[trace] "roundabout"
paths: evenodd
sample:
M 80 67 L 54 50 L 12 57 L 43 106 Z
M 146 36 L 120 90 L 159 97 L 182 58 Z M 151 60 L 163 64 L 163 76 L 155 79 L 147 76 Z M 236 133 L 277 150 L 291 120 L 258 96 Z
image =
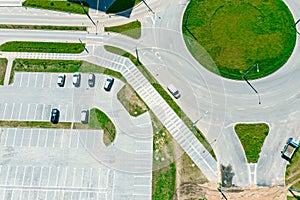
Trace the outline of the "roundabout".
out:
M 282 1 L 263 2 L 258 0 L 244 1 L 197 1 L 195 0 L 190 2 L 185 12 L 182 31 L 184 35 L 189 35 L 190 39 L 185 38 L 186 45 L 195 58 L 207 69 L 226 78 L 240 80 L 247 70 L 255 64 L 258 64 L 257 72 L 251 72 L 248 76 L 249 79 L 257 79 L 271 74 L 280 68 L 289 58 L 294 48 L 296 40 L 296 30 L 291 26 L 295 23 L 293 17 L 288 8 Z M 205 50 L 209 53 L 215 63 L 216 67 L 202 61 L 198 56 L 197 43 L 203 46 Z M 194 42 L 189 41 L 194 40 Z

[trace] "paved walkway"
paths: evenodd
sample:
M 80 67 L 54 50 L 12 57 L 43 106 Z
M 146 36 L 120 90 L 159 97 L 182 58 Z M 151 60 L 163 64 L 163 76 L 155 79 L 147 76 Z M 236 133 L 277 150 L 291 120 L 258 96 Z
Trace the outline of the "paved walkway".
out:
M 9 83 L 10 75 L 11 75 L 12 67 L 14 59 L 15 58 L 7 58 L 8 60 L 7 66 L 4 79 L 4 84 L 6 87 Z

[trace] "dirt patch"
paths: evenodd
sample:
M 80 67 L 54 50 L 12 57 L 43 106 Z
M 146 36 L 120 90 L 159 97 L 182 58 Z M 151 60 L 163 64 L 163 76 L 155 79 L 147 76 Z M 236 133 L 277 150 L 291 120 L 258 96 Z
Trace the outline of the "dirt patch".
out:
M 129 114 L 133 116 L 137 116 L 147 111 L 148 110 L 145 104 L 135 91 L 133 90 L 129 84 L 125 84 L 125 86 L 119 91 L 117 95 L 118 99 L 125 108 L 129 113 Z

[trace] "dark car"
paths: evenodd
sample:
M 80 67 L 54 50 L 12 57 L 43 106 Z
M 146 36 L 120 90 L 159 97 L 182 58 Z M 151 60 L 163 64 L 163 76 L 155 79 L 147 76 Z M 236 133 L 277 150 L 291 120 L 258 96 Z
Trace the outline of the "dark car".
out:
M 57 124 L 59 121 L 60 111 L 59 110 L 55 108 L 56 109 L 52 109 L 51 116 L 51 121 L 53 124 Z
M 110 91 L 114 82 L 114 78 L 110 76 L 108 77 L 107 77 L 104 87 L 104 88 L 106 91 Z
M 88 80 L 88 84 L 90 87 L 94 87 L 95 83 L 95 75 L 91 73 L 90 75 L 89 73 Z
M 75 87 L 79 87 L 80 86 L 81 74 L 79 72 L 75 72 L 73 75 L 73 84 Z
M 58 76 L 57 83 L 59 87 L 64 87 L 65 82 L 65 78 L 66 78 L 65 74 L 59 74 Z

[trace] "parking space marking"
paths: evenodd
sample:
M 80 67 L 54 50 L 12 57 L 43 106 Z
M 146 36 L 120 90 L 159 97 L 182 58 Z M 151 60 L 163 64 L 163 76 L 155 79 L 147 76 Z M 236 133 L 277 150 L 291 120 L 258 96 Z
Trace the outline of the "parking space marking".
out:
M 36 73 L 35 79 L 35 83 L 34 87 L 36 88 L 37 80 L 38 73 Z
M 48 169 L 48 174 L 47 178 L 48 176 L 47 183 L 46 185 L 49 186 L 50 180 L 50 175 L 52 170 L 52 166 L 51 165 Z
M 3 110 L 3 115 L 2 119 L 4 119 L 6 111 L 7 103 L 5 103 L 4 112 Z
M 27 87 L 29 87 L 30 80 L 31 74 L 32 73 L 27 73 L 28 80 L 27 83 Z
M 26 120 L 27 122 L 28 120 L 28 116 L 30 108 L 30 104 L 28 104 L 27 107 Z
M 23 147 L 23 143 L 25 132 L 24 134 L 25 130 L 24 128 L 22 131 L 21 141 L 20 146 L 21 147 Z
M 13 116 L 15 104 L 14 102 L 12 107 L 10 119 L 11 121 Z
M 73 172 L 72 183 L 72 187 L 74 187 L 75 178 L 74 178 L 76 175 L 76 168 L 73 168 Z
M 81 173 L 82 173 L 81 177 L 81 181 L 80 186 L 81 188 L 83 186 L 83 182 L 84 172 L 84 168 L 82 168 Z
M 12 145 L 10 146 L 14 147 L 16 135 L 16 133 L 18 129 L 15 129 L 14 135 L 13 138 Z
M 23 73 L 20 74 L 21 77 L 20 78 L 19 87 L 21 87 L 23 77 Z
M 48 138 L 49 132 L 48 134 L 48 129 L 46 129 L 47 133 L 46 131 L 46 135 L 44 147 L 45 147 L 49 146 L 47 144 Z
M 35 104 L 35 109 L 33 119 L 36 119 L 36 115 L 37 109 L 38 104 Z
M 24 103 L 20 103 L 20 107 L 19 111 L 18 120 L 20 120 L 21 112 L 23 104 Z
M 6 175 L 5 184 L 6 185 L 7 185 L 8 177 L 10 173 L 11 167 L 12 166 L 8 165 L 8 170 Z
M 51 88 L 52 79 L 52 75 L 51 73 L 50 78 L 49 88 Z
M 42 84 L 42 89 L 44 87 L 45 75 L 45 73 L 43 73 Z
M 66 104 L 65 119 L 65 121 L 67 121 L 67 117 L 68 109 L 68 104 Z
M 43 104 L 42 113 L 42 120 L 44 120 L 45 108 L 45 106 L 47 105 Z
M 36 145 L 37 147 L 39 145 L 40 135 L 40 133 L 41 129 L 38 129 L 38 135 Z

